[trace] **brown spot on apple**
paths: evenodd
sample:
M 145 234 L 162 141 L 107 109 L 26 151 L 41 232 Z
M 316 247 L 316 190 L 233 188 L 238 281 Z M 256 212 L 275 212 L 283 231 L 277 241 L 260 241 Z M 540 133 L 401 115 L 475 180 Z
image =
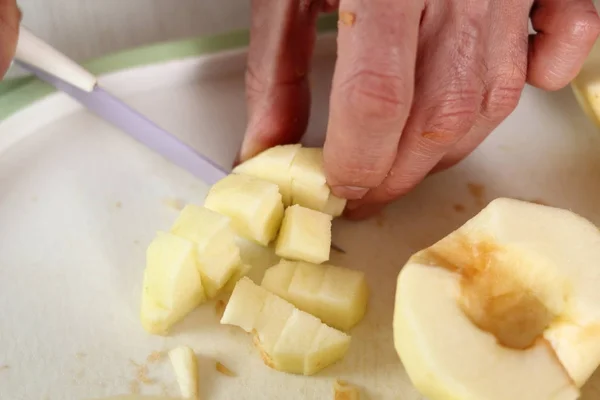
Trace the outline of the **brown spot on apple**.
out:
M 416 254 L 413 259 L 421 264 L 442 267 L 461 275 L 461 294 L 458 300 L 463 312 L 479 328 L 494 335 L 500 345 L 514 349 L 526 349 L 534 345 L 555 317 L 540 300 L 510 273 L 505 264 L 514 260 L 509 250 L 496 244 L 493 240 L 471 240 L 467 236 L 457 234 L 446 237 L 431 247 Z

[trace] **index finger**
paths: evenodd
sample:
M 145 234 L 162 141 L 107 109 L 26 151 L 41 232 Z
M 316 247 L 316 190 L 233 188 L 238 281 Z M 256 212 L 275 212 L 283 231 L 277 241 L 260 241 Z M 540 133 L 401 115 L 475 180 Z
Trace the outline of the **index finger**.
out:
M 0 0 L 0 79 L 4 76 L 10 64 L 15 52 L 18 35 L 19 24 L 20 20 L 20 13 L 15 0 Z
M 424 1 L 398 0 L 341 0 L 340 5 L 340 23 L 338 37 L 338 54 L 330 102 L 330 115 L 324 151 L 324 160 L 329 184 L 336 195 L 350 199 L 362 198 L 369 189 L 376 187 L 383 181 L 394 161 L 402 129 L 407 119 L 412 102 L 419 26 Z

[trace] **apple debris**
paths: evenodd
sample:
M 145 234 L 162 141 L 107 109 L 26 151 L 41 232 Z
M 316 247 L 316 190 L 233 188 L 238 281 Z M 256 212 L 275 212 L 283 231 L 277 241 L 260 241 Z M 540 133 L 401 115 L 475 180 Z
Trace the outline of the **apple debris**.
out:
M 184 346 L 180 346 L 173 349 L 168 353 L 179 385 L 181 394 L 183 398 L 196 400 L 199 399 L 199 390 L 198 367 L 197 359 L 195 353 L 190 347 Z
M 173 325 L 194 309 L 206 299 L 200 276 L 196 266 L 194 246 L 191 242 L 169 233 L 159 233 L 147 249 L 147 264 L 144 274 L 143 288 L 141 306 L 141 321 L 143 326 L 148 332 L 156 334 L 166 334 L 172 325 Z
M 600 363 L 600 268 L 600 231 L 585 219 L 569 211 L 511 199 L 497 199 L 464 225 L 432 246 L 413 255 L 399 274 L 394 315 L 394 340 L 396 349 L 414 386 L 430 400 L 447 399 L 577 399 L 582 386 Z
M 231 174 L 221 180 L 212 186 L 205 200 L 205 207 L 231 218 L 234 229 L 241 236 L 265 246 L 274 239 L 281 223 L 284 208 L 278 186 L 274 183 L 262 180 L 251 176 Z
M 343 380 L 337 379 L 334 383 L 333 387 L 334 391 L 334 400 L 360 400 L 361 394 L 360 388 L 349 383 Z
M 222 374 L 223 375 L 230 377 L 236 377 L 236 374 L 220 362 L 216 362 L 215 367 L 216 371 Z
M 343 358 L 349 347 L 350 341 L 349 336 L 324 324 L 315 317 L 296 308 L 290 303 L 276 295 L 255 284 L 249 279 L 245 277 L 237 283 L 226 308 L 221 323 L 238 326 L 246 331 L 254 333 L 254 341 L 260 351 L 265 364 L 272 368 L 285 372 L 298 374 L 311 375 Z
M 346 331 L 356 325 L 364 316 L 367 306 L 369 294 L 366 279 L 363 272 L 325 264 L 317 265 L 311 263 L 282 260 L 280 263 L 268 269 L 265 273 L 261 286 L 288 301 L 301 310 L 309 313 L 317 317 L 325 323 L 335 328 Z
M 331 241 L 331 216 L 321 212 L 302 207 L 297 205 L 286 208 L 276 245 L 275 252 L 278 256 L 289 259 L 306 261 L 318 264 L 329 260 Z

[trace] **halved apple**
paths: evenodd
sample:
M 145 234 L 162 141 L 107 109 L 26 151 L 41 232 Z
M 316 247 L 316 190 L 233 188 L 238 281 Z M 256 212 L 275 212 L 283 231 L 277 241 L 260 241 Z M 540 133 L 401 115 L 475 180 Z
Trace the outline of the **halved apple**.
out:
M 302 207 L 298 205 L 294 205 L 285 209 L 285 212 L 276 244 L 275 252 L 278 256 L 289 259 L 306 261 L 318 264 L 323 262 L 329 260 L 331 243 L 331 216 L 321 212 Z
M 144 275 L 141 309 L 141 321 L 143 326 L 148 332 L 158 334 L 165 334 L 171 326 L 177 322 L 194 309 L 206 299 L 200 276 L 196 266 L 195 248 L 192 242 L 169 233 L 159 233 L 147 250 L 147 264 Z
M 267 366 L 285 372 L 309 375 L 313 374 L 341 359 L 348 349 L 350 340 L 349 336 L 326 325 L 313 316 L 296 308 L 292 304 L 256 285 L 249 278 L 244 277 L 237 284 L 226 307 L 221 323 L 239 326 L 247 332 L 253 332 L 255 344 L 261 352 L 263 360 Z
M 368 301 L 368 286 L 363 272 L 325 264 L 319 265 L 303 262 L 297 262 L 282 260 L 280 263 L 268 269 L 265 273 L 261 285 L 265 288 L 290 302 L 300 309 L 317 317 L 327 324 L 338 329 L 347 331 L 359 322 L 365 314 Z
M 239 165 L 233 169 L 233 173 L 253 176 L 266 181 L 272 182 L 278 185 L 284 205 L 288 206 L 292 204 L 292 182 L 290 172 L 291 165 L 298 151 L 302 146 L 299 144 L 291 144 L 272 147 L 260 153 L 254 157 Z
M 240 250 L 236 244 L 236 237 L 231 225 L 230 218 L 203 207 L 188 204 L 182 211 L 171 229 L 172 234 L 192 241 L 196 246 L 196 261 L 202 279 L 202 283 L 208 297 L 213 299 L 219 291 L 241 266 Z
M 276 184 L 250 176 L 232 174 L 224 178 L 212 186 L 205 200 L 205 207 L 216 212 L 230 217 L 234 228 L 239 235 L 265 246 L 274 239 L 281 223 L 284 208 L 282 201 L 282 197 Z
M 396 349 L 415 387 L 431 400 L 446 399 L 509 399 L 513 400 L 546 399 L 576 399 L 582 386 L 600 363 L 600 231 L 585 219 L 569 211 L 511 199 L 497 199 L 459 229 L 432 246 L 413 255 L 399 274 L 394 317 L 394 338 Z

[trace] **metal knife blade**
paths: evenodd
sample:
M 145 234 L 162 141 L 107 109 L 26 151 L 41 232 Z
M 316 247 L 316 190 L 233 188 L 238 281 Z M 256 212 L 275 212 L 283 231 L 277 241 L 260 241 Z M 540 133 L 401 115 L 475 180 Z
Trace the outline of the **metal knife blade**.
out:
M 50 84 L 76 100 L 98 116 L 117 127 L 141 143 L 164 157 L 171 162 L 188 171 L 208 184 L 212 185 L 227 175 L 227 171 L 170 133 L 163 129 L 143 115 L 129 106 L 125 103 L 97 85 L 90 93 L 80 89 L 60 79 L 26 63 L 19 61 L 14 61 L 21 67 L 31 72 L 44 81 Z

